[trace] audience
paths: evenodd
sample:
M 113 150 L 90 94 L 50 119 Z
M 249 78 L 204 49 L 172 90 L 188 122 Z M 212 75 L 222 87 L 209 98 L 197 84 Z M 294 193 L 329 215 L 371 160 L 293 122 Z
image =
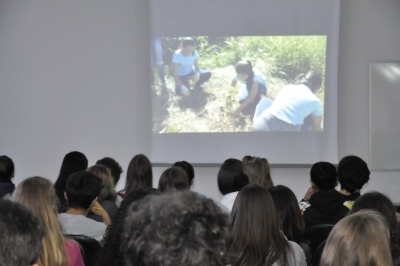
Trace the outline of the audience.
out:
M 110 170 L 106 167 L 102 165 L 94 165 L 86 170 L 94 174 L 102 179 L 102 184 L 103 188 L 100 193 L 97 200 L 105 211 L 106 211 L 111 219 L 114 215 L 118 207 L 115 203 L 117 196 L 114 185 Z M 102 217 L 95 215 L 93 212 L 89 212 L 88 217 L 99 222 L 103 221 Z
M 185 172 L 179 167 L 171 167 L 164 171 L 161 176 L 159 180 L 158 189 L 162 192 L 173 190 L 179 191 L 180 190 L 189 190 L 190 186 L 189 188 L 188 178 Z
M 57 208 L 58 201 L 51 181 L 41 177 L 33 177 L 26 179 L 18 185 L 12 197 L 13 201 L 20 203 L 35 213 L 45 228 L 45 233 L 42 242 L 42 248 L 38 262 L 39 265 L 44 266 L 62 266 L 67 265 L 76 266 L 80 266 L 84 265 L 83 260 L 79 246 L 75 241 L 67 239 L 62 235 L 60 222 L 57 217 Z
M 117 202 L 123 201 L 121 200 L 125 198 L 126 194 L 127 195 L 131 192 L 142 187 L 142 186 L 153 187 L 153 180 L 152 167 L 151 163 L 147 157 L 142 154 L 140 154 L 133 157 L 129 164 L 126 176 L 126 183 L 125 188 L 118 193 L 118 197 Z
M 244 172 L 243 167 L 243 163 L 236 159 L 227 159 L 222 165 L 218 173 L 218 178 L 217 176 L 219 190 L 223 196 L 218 205 L 223 210 L 228 213 L 230 213 L 232 209 L 235 199 L 240 190 L 245 186 L 249 184 L 248 176 Z
M 112 177 L 114 181 L 114 186 L 116 186 L 120 178 L 120 176 L 123 171 L 122 167 L 119 164 L 119 163 L 112 158 L 110 157 L 105 157 L 102 159 L 97 161 L 96 164 L 97 165 L 101 165 L 105 166 L 109 169 L 110 169 Z
M 113 223 L 107 228 L 106 233 L 102 241 L 103 245 L 99 251 L 97 257 L 97 262 L 96 266 L 107 266 L 111 265 L 116 266 L 124 266 L 124 257 L 121 251 L 121 244 L 123 236 L 123 229 L 125 224 L 125 220 L 127 215 L 129 206 L 134 202 L 136 202 L 142 199 L 148 195 L 157 193 L 158 190 L 147 187 L 142 187 L 138 189 L 133 191 L 129 194 L 126 197 L 122 202 L 120 207 L 116 213 L 113 219 Z
M 397 232 L 397 224 L 398 226 L 396 210 L 392 202 L 388 197 L 381 193 L 377 192 L 370 192 L 363 195 L 356 200 L 353 205 L 352 209 L 349 213 L 356 213 L 362 210 L 367 209 L 376 211 L 381 214 L 386 221 L 388 225 L 390 234 L 390 244 L 392 257 L 393 261 L 400 265 L 400 250 L 398 245 Z
M 65 200 L 64 194 L 67 180 L 70 175 L 76 172 L 86 170 L 88 166 L 88 161 L 86 157 L 83 153 L 77 151 L 73 151 L 65 155 L 61 167 L 59 175 L 54 185 L 55 190 L 60 204 L 58 211 L 60 213 L 66 212 L 68 208 L 66 198 Z
M 15 170 L 13 160 L 7 156 L 3 155 L 4 156 L 0 156 L 0 184 L 1 182 L 0 191 L 0 195 L 2 199 L 10 199 L 15 187 L 14 182 L 13 184 L 12 179 L 14 176 Z
M 185 161 L 179 161 L 174 164 L 173 167 L 180 167 L 185 172 L 188 179 L 189 188 L 190 187 L 192 187 L 194 182 L 194 179 L 195 175 L 193 166 L 189 163 Z M 207 197 L 197 192 L 194 192 L 196 195 L 202 198 L 206 198 Z
M 274 185 L 270 174 L 270 168 L 268 160 L 265 158 L 256 157 L 250 156 L 244 156 L 242 160 L 243 165 L 244 167 L 244 171 L 247 175 L 249 178 L 250 183 L 258 184 L 267 188 L 271 187 Z
M 0 251 L 0 265 L 15 266 L 21 266 L 32 265 L 39 266 L 38 261 L 42 247 L 42 239 L 45 234 L 45 230 L 37 217 L 32 212 L 22 205 L 10 201 L 0 200 Z
M 144 266 L 148 265 L 155 266 L 189 265 L 194 266 L 206 265 L 221 266 L 228 264 L 227 257 L 229 239 L 228 222 L 227 216 L 209 199 L 201 199 L 191 192 L 165 193 L 159 196 L 153 195 L 140 202 L 135 203 L 129 208 L 126 220 L 122 246 L 128 266 L 139 265 Z
M 346 203 L 348 197 L 334 189 L 338 184 L 336 167 L 332 164 L 328 162 L 318 162 L 313 165 L 310 172 L 311 182 L 311 187 L 307 192 L 303 199 L 300 203 L 306 228 L 314 225 L 323 224 L 336 224 L 341 219 L 347 215 L 352 205 Z
M 390 238 L 389 229 L 385 220 L 380 214 L 374 211 L 362 211 L 348 216 L 337 223 L 331 232 L 326 243 L 321 259 L 320 266 L 353 266 L 357 265 L 362 266 L 392 266 L 392 260 L 390 250 Z
M 62 213 L 58 215 L 61 224 L 65 234 L 72 235 L 82 235 L 90 237 L 100 241 L 103 237 L 107 226 L 111 224 L 111 221 L 107 213 L 97 201 L 97 199 L 102 189 L 102 180 L 92 173 L 85 171 L 81 171 L 71 175 L 67 180 L 66 187 L 65 196 L 68 202 L 69 208 L 66 213 Z M 97 222 L 86 217 L 91 210 L 95 214 L 101 216 L 104 222 Z
M 234 246 L 232 252 L 235 256 L 232 264 L 238 266 L 253 265 L 306 266 L 306 259 L 303 251 L 297 243 L 287 240 L 280 230 L 280 221 L 272 198 L 267 188 L 256 184 L 250 184 L 241 189 L 236 198 L 230 218 L 231 224 L 232 241 Z
M 280 220 L 280 227 L 283 233 L 289 241 L 292 241 L 296 243 L 302 248 L 304 252 L 306 257 L 307 265 L 311 265 L 311 255 L 310 248 L 302 239 L 305 228 L 303 219 L 297 199 L 293 192 L 288 187 L 281 185 L 276 186 L 268 188 L 272 198 Z

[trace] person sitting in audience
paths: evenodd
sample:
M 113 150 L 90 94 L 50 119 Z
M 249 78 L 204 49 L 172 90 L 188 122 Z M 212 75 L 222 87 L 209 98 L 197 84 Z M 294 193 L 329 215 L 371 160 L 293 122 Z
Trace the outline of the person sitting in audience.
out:
M 118 207 L 115 203 L 117 196 L 114 185 L 110 170 L 106 167 L 102 165 L 95 165 L 87 169 L 87 171 L 92 173 L 101 178 L 103 187 L 98 197 L 98 201 L 102 207 L 108 214 L 111 220 L 112 219 Z M 91 212 L 89 212 L 88 217 L 99 222 L 103 221 L 102 217 L 98 216 Z
M 189 191 L 173 193 L 166 193 L 159 195 L 152 195 L 140 202 L 136 202 L 129 208 L 124 230 L 122 246 L 127 266 L 139 265 L 144 266 L 148 265 L 155 266 L 173 266 L 177 265 L 196 266 L 204 265 L 223 266 L 229 264 L 227 260 L 227 252 L 229 248 L 229 241 L 228 218 L 214 203 L 211 199 L 202 199 Z
M 124 199 L 126 195 L 133 191 L 142 187 L 142 186 L 153 187 L 153 180 L 152 167 L 151 163 L 147 157 L 142 154 L 140 154 L 133 157 L 129 164 L 126 176 L 126 183 L 125 188 L 118 193 L 117 204 Z
M 185 172 L 179 167 L 171 167 L 164 171 L 161 176 L 159 180 L 158 188 L 160 192 L 164 192 L 174 190 L 178 191 L 181 190 L 189 190 L 189 186 L 188 179 Z
M 174 164 L 173 167 L 180 167 L 185 172 L 188 179 L 189 187 L 192 187 L 194 182 L 194 179 L 195 175 L 193 166 L 189 163 L 185 161 L 179 161 Z M 196 195 L 202 198 L 206 198 L 207 197 L 197 192 L 194 192 Z
M 273 186 L 273 182 L 270 173 L 270 168 L 268 160 L 265 158 L 256 157 L 250 156 L 244 156 L 242 160 L 242 162 L 244 166 L 244 171 L 247 175 L 249 178 L 250 183 L 258 184 L 268 188 Z
M 67 180 L 70 175 L 76 172 L 86 170 L 88 166 L 88 161 L 86 157 L 83 153 L 77 151 L 73 151 L 65 155 L 61 167 L 59 175 L 54 185 L 55 190 L 59 201 L 59 207 L 58 212 L 61 213 L 66 212 L 68 208 L 66 198 L 65 200 L 64 194 Z
M 120 178 L 120 176 L 123 171 L 122 167 L 120 166 L 118 162 L 114 159 L 110 157 L 104 157 L 104 158 L 97 161 L 96 164 L 97 165 L 101 165 L 105 166 L 109 169 L 110 169 L 112 177 L 114 181 L 114 186 L 116 186 Z
M 306 257 L 307 265 L 311 265 L 311 254 L 310 247 L 306 243 L 302 241 L 302 238 L 305 228 L 304 222 L 297 199 L 294 193 L 288 187 L 281 185 L 277 186 L 268 188 L 268 192 L 269 191 L 274 202 L 275 207 L 278 213 L 278 217 L 280 217 L 280 227 L 283 233 L 289 241 L 292 241 L 296 243 L 302 248 L 304 252 Z
M 390 243 L 392 258 L 396 265 L 400 265 L 400 251 L 398 243 L 397 234 L 397 217 L 396 210 L 392 202 L 388 197 L 381 193 L 377 192 L 370 192 L 363 195 L 357 199 L 354 203 L 351 211 L 350 212 L 351 214 L 359 212 L 361 210 L 368 209 L 376 211 L 380 213 L 386 220 L 389 227 L 390 237 Z
M 115 215 L 113 219 L 113 223 L 107 228 L 106 233 L 102 241 L 103 246 L 98 252 L 96 257 L 97 259 L 96 266 L 124 266 L 124 257 L 121 251 L 121 244 L 123 236 L 123 229 L 125 224 L 125 220 L 127 215 L 129 206 L 134 202 L 141 200 L 148 195 L 156 194 L 158 190 L 151 188 L 145 186 L 133 191 L 125 197 Z
M 231 212 L 235 199 L 240 190 L 245 186 L 249 184 L 249 180 L 248 176 L 244 173 L 243 166 L 242 162 L 236 159 L 227 159 L 222 165 L 218 173 L 218 185 L 219 189 L 223 196 L 219 203 L 216 204 L 226 212 L 229 213 Z
M 69 208 L 66 213 L 62 213 L 58 215 L 61 224 L 65 234 L 74 235 L 84 235 L 95 239 L 101 241 L 107 226 L 111 224 L 111 221 L 107 213 L 96 200 L 102 189 L 101 179 L 92 173 L 85 171 L 81 171 L 71 175 L 67 180 L 66 187 L 65 196 L 68 202 Z M 97 222 L 91 219 L 87 218 L 87 216 L 90 210 L 95 214 L 102 217 L 104 222 Z
M 351 203 L 359 197 L 360 197 L 360 192 L 363 186 L 369 181 L 370 171 L 365 161 L 364 161 L 359 157 L 352 155 L 344 157 L 340 160 L 338 167 L 338 178 L 341 188 L 339 192 L 346 196 L 346 200 Z
M 306 266 L 306 259 L 303 251 L 297 243 L 287 240 L 280 230 L 280 222 L 274 204 L 274 202 L 267 188 L 256 184 L 250 184 L 241 189 L 236 198 L 230 218 L 231 223 L 230 227 L 232 235 L 232 241 L 233 247 L 232 252 L 235 256 L 232 264 L 239 266 L 245 265 L 292 266 Z
M 9 201 L 0 200 L 0 251 L 0 264 L 10 266 L 23 266 L 30 265 L 38 266 L 38 262 L 42 247 L 42 239 L 45 234 L 45 229 L 35 214 L 20 204 Z
M 390 238 L 389 229 L 385 220 L 380 214 L 374 211 L 362 211 L 348 216 L 337 223 L 331 232 L 326 243 L 321 259 L 320 266 L 352 266 L 356 265 L 365 266 L 392 266 L 392 260 L 390 250 Z
M 334 189 L 338 184 L 336 167 L 328 162 L 318 162 L 313 165 L 310 172 L 311 182 L 311 187 L 307 192 L 303 199 L 300 203 L 306 228 L 314 225 L 323 224 L 336 224 L 341 219 L 347 215 L 351 206 L 347 202 L 347 197 Z
M 4 199 L 10 199 L 15 187 L 14 183 L 12 181 L 13 176 L 14 178 L 15 171 L 14 164 L 12 160 L 12 159 L 5 155 L 1 156 L 0 157 L 0 181 L 1 185 L 0 189 L 1 193 L 1 198 Z
M 45 234 L 42 240 L 42 248 L 38 262 L 42 266 L 62 266 L 66 265 L 75 266 L 80 266 L 84 265 L 83 260 L 79 246 L 75 241 L 67 239 L 62 235 L 60 222 L 57 217 L 57 209 L 58 201 L 52 183 L 47 179 L 40 177 L 31 177 L 21 182 L 17 187 L 12 197 L 12 200 L 22 204 L 35 213 L 44 226 L 45 230 Z

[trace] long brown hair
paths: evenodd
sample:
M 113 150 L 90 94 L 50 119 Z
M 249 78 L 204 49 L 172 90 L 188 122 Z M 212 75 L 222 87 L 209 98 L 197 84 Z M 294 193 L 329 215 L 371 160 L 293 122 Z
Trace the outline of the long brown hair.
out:
M 267 188 L 268 188 L 273 186 L 273 182 L 270 173 L 270 168 L 268 160 L 265 158 L 256 157 L 250 156 L 244 156 L 242 160 L 242 162 L 244 166 L 244 171 L 248 176 L 251 184 L 252 183 L 258 184 Z
M 266 188 L 256 184 L 251 184 L 244 187 L 237 195 L 230 218 L 231 220 L 231 227 L 233 246 L 232 254 L 238 254 L 232 264 L 235 265 L 263 265 L 270 266 L 277 262 L 284 266 L 289 266 L 288 255 L 290 254 L 294 255 L 289 243 L 281 232 L 279 219 L 272 199 L 270 194 Z
M 367 210 L 362 210 L 357 213 L 349 215 L 337 223 L 331 232 L 326 243 L 321 259 L 320 266 L 344 266 L 363 265 L 386 266 L 392 266 L 392 260 L 390 250 L 389 229 L 385 220 L 378 212 Z
M 108 200 L 114 202 L 115 202 L 117 195 L 117 194 L 114 187 L 114 182 L 110 169 L 105 166 L 101 165 L 95 165 L 88 168 L 87 171 L 92 173 L 101 178 L 102 180 L 103 189 L 101 191 L 98 197 L 98 201 L 101 203 L 104 200 Z
M 61 226 L 57 216 L 58 200 L 53 185 L 49 180 L 42 177 L 35 176 L 27 179 L 20 183 L 13 194 L 12 200 L 20 203 L 24 205 L 34 212 L 42 222 L 46 229 L 46 233 L 42 241 L 43 246 L 38 263 L 41 266 L 61 266 L 68 265 L 68 257 L 65 243 L 65 239 L 61 232 Z
M 126 179 L 126 183 L 125 187 L 123 191 L 124 191 L 126 195 L 135 190 L 141 188 L 139 187 L 147 186 L 151 188 L 153 187 L 153 180 L 152 167 L 151 163 L 147 157 L 142 154 L 140 154 L 133 157 L 129 164 L 127 171 Z

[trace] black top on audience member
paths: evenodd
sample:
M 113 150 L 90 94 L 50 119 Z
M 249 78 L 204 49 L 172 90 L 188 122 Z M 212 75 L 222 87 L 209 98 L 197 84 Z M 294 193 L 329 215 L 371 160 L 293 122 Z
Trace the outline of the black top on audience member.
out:
M 126 183 L 125 187 L 121 192 L 125 195 L 119 194 L 123 197 L 133 191 L 143 186 L 153 187 L 153 180 L 152 167 L 151 163 L 147 157 L 142 154 L 140 154 L 133 157 L 129 164 L 127 171 L 126 178 Z
M 36 265 L 38 259 L 40 255 L 42 247 L 42 239 L 45 234 L 45 229 L 36 216 L 29 210 L 20 204 L 9 201 L 0 200 L 0 248 L 0 264 L 3 265 L 17 266 Z
M 164 171 L 161 176 L 159 180 L 158 189 L 162 192 L 173 190 L 187 190 L 190 188 L 186 174 L 182 168 L 178 167 L 171 167 Z
M 397 227 L 398 225 L 397 220 L 397 216 L 395 206 L 389 198 L 383 194 L 378 192 L 368 192 L 363 195 L 356 200 L 353 205 L 350 214 L 358 212 L 361 210 L 368 209 L 376 211 L 380 213 L 387 221 L 390 233 L 391 251 L 393 262 L 400 263 L 400 249 L 398 245 L 397 232 Z
M 249 180 L 248 176 L 244 173 L 243 166 L 242 162 L 239 160 L 230 158 L 226 160 L 222 165 L 218 173 L 218 185 L 220 192 L 224 195 L 234 192 L 240 191 L 243 187 L 249 184 Z
M 114 181 L 114 185 L 116 186 L 120 178 L 120 176 L 123 171 L 122 167 L 119 164 L 119 163 L 112 158 L 110 157 L 105 157 L 102 159 L 97 161 L 96 164 L 99 164 L 105 166 L 110 169 L 112 177 L 113 177 Z
M 59 212 L 66 212 L 68 208 L 66 198 L 65 200 L 64 194 L 66 186 L 66 182 L 69 176 L 74 173 L 88 169 L 88 161 L 86 157 L 83 153 L 77 151 L 73 151 L 65 155 L 61 167 L 59 175 L 54 185 L 55 191 L 60 203 Z
M 196 266 L 204 265 L 221 266 L 228 264 L 227 257 L 229 231 L 227 217 L 214 203 L 211 199 L 202 199 L 191 192 L 168 193 L 157 196 L 152 195 L 139 202 L 133 203 L 129 209 L 125 224 L 122 246 L 128 266 L 144 266 L 148 265 L 157 266 L 187 265 Z
M 146 187 L 142 187 L 138 189 L 133 191 L 129 194 L 126 197 L 122 202 L 121 205 L 113 217 L 113 221 L 111 225 L 107 227 L 106 232 L 102 241 L 103 246 L 98 252 L 96 258 L 96 266 L 121 266 L 125 265 L 124 262 L 124 257 L 121 251 L 121 244 L 123 236 L 123 230 L 125 223 L 125 219 L 127 215 L 128 209 L 131 204 L 142 199 L 146 196 L 152 194 L 156 194 L 157 190 L 152 188 Z
M 5 155 L 1 156 L 0 157 L 0 181 L 1 185 L 0 189 L 1 193 L 1 197 L 6 196 L 9 198 L 12 194 L 15 189 L 15 186 L 12 181 L 11 181 L 14 176 L 15 170 L 14 164 L 12 160 L 12 159 Z
M 195 176 L 194 169 L 192 165 L 186 161 L 179 161 L 174 164 L 173 167 L 178 167 L 182 168 L 184 172 L 185 172 L 188 179 L 188 182 L 189 186 L 193 185 L 193 181 Z
M 100 193 L 103 187 L 101 178 L 90 172 L 85 171 L 81 171 L 71 175 L 67 180 L 65 192 L 67 196 L 68 200 L 68 208 L 88 210 L 89 209 L 93 201 Z
M 338 167 L 338 179 L 342 190 L 345 190 L 342 192 L 347 192 L 350 194 L 356 194 L 359 198 L 359 193 L 363 186 L 369 181 L 370 171 L 365 161 L 364 161 L 359 157 L 352 155 L 344 157 L 340 161 Z

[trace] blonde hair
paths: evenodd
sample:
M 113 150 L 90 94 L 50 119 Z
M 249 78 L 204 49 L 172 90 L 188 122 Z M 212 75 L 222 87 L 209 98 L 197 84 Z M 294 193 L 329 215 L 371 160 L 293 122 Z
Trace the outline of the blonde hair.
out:
M 38 262 L 39 266 L 61 266 L 68 265 L 69 258 L 67 254 L 67 250 L 65 244 L 65 239 L 61 231 L 61 226 L 57 216 L 58 201 L 51 181 L 42 177 L 35 176 L 25 180 L 18 185 L 12 196 L 13 201 L 23 204 L 34 212 L 42 222 L 45 227 L 46 233 L 42 241 L 43 247 Z
M 98 201 L 101 202 L 104 200 L 108 200 L 114 202 L 115 202 L 117 195 L 114 185 L 114 181 L 112 177 L 111 172 L 106 166 L 100 165 L 95 165 L 88 168 L 87 171 L 92 173 L 101 178 L 102 180 L 103 189 L 101 191 L 98 197 Z
M 359 265 L 392 266 L 392 260 L 390 250 L 390 238 L 388 225 L 385 220 L 378 212 L 369 210 L 363 210 L 350 215 L 340 221 L 333 229 L 329 236 L 321 258 L 320 266 L 350 266 Z
M 273 186 L 273 182 L 270 173 L 270 168 L 268 160 L 265 158 L 256 157 L 250 156 L 244 156 L 242 160 L 242 162 L 244 166 L 244 172 L 248 175 L 250 183 L 252 183 L 260 185 L 265 187 L 268 188 Z

